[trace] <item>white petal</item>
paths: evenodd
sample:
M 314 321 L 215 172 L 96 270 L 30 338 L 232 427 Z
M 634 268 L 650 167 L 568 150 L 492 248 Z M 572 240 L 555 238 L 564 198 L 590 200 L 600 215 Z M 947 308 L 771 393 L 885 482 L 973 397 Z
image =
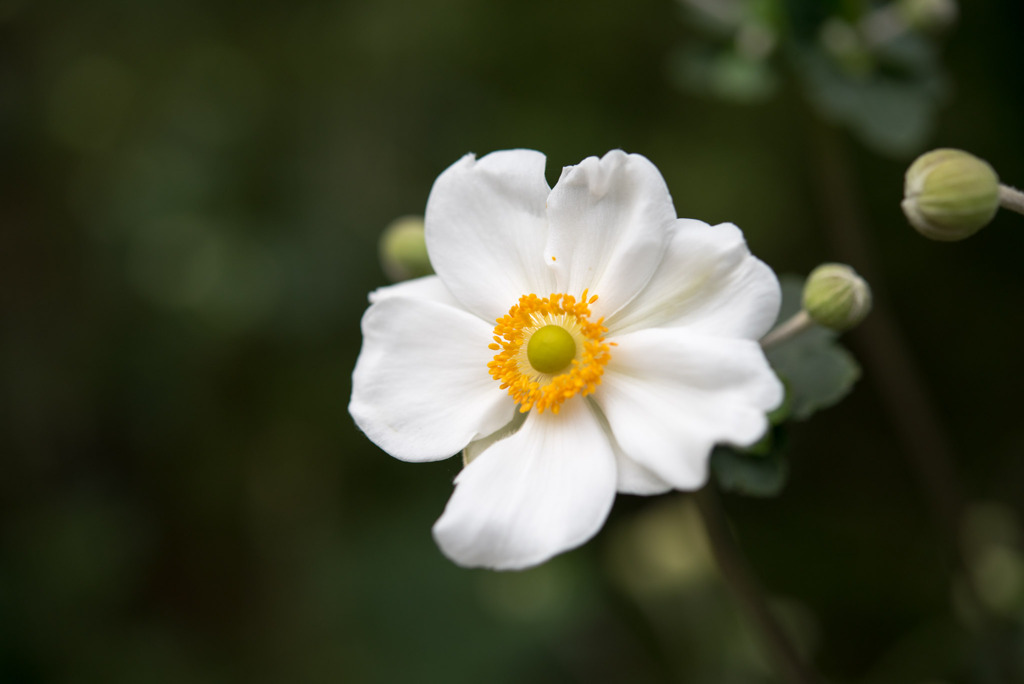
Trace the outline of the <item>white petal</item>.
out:
M 620 448 L 616 451 L 617 471 L 617 492 L 624 494 L 630 494 L 647 496 L 652 495 L 662 494 L 672 489 L 671 485 L 648 469 L 630 458 Z
M 678 220 L 664 259 L 643 291 L 625 308 L 605 321 L 612 334 L 643 328 L 686 326 L 693 332 L 755 340 L 760 339 L 776 320 L 781 299 L 779 283 L 773 271 L 749 252 L 741 231 L 732 224 L 710 225 L 694 220 Z
M 451 294 L 438 276 L 432 275 L 406 281 L 376 289 L 370 293 L 369 299 L 372 304 L 393 297 L 399 297 L 411 299 L 432 301 L 457 308 L 461 308 L 460 304 Z
M 550 190 L 544 175 L 545 158 L 541 153 L 527 150 L 512 150 L 492 153 L 478 160 L 469 154 L 450 167 L 436 180 L 429 197 L 425 214 L 426 243 L 432 266 L 455 297 L 470 311 L 491 323 L 510 309 L 523 294 L 534 293 L 545 296 L 553 291 L 553 278 L 542 256 L 547 233 L 546 202 Z
M 492 328 L 468 312 L 439 303 L 396 296 L 383 298 L 369 307 L 362 320 L 363 344 L 353 375 L 353 390 L 349 409 L 358 426 L 382 449 L 400 459 L 414 461 L 439 460 L 456 454 L 472 440 L 494 432 L 511 420 L 516 405 L 488 373 L 487 364 L 495 353 L 487 347 L 491 340 Z
M 576 166 L 566 167 L 548 199 L 549 237 L 545 253 L 557 275 L 557 291 L 579 296 L 585 288 L 600 297 L 594 309 L 596 315 L 610 315 L 626 304 L 642 289 L 662 258 L 676 214 L 667 186 L 655 166 L 644 157 L 615 150 L 600 159 L 590 157 Z
M 468 444 L 463 450 L 463 466 L 467 465 L 496 442 L 510 436 L 516 432 L 521 428 L 525 421 L 527 414 L 516 411 L 512 420 L 507 424 L 495 432 L 473 441 Z
M 628 457 L 678 489 L 695 489 L 705 484 L 710 451 L 717 442 L 747 446 L 759 439 L 767 428 L 766 412 L 774 408 L 782 399 L 782 386 L 770 368 L 758 344 L 749 340 L 701 337 L 680 329 L 661 328 L 638 331 L 618 338 L 601 384 L 593 399 L 601 408 L 619 445 Z
M 592 397 L 587 400 L 607 433 L 612 445 L 616 459 L 617 479 L 617 491 L 624 494 L 647 495 L 661 494 L 671 490 L 672 486 L 645 467 L 629 458 L 623 451 L 611 433 L 611 429 L 599 406 L 595 403 Z
M 498 441 L 467 465 L 456 480 L 456 489 L 432 532 L 445 555 L 462 566 L 517 569 L 535 565 L 587 541 L 600 529 L 612 505 L 616 486 L 615 458 L 607 435 L 586 401 L 568 400 L 559 414 L 530 412 L 522 428 L 511 436 Z

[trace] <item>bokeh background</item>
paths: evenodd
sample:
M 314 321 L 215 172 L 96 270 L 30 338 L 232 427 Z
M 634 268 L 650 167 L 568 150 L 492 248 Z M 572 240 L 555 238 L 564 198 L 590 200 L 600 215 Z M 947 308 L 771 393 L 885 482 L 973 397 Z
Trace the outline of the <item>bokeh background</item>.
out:
M 955 245 L 930 243 L 909 229 L 899 210 L 904 168 L 930 146 L 960 146 L 988 159 L 1008 184 L 1024 184 L 1024 8 L 1018 0 L 971 0 L 946 28 L 897 38 L 902 56 L 859 49 L 848 30 L 880 3 L 849 1 L 746 2 L 469 0 L 361 0 L 242 3 L 225 0 L 0 0 L 0 682 L 693 682 L 779 682 L 759 639 L 716 571 L 689 496 L 620 497 L 604 531 L 584 547 L 522 574 L 462 570 L 443 558 L 429 537 L 460 463 L 406 464 L 389 458 L 357 431 L 346 411 L 367 292 L 387 283 L 377 259 L 377 238 L 393 217 L 421 213 L 434 177 L 465 153 L 526 146 L 548 154 L 550 183 L 563 166 L 617 147 L 646 155 L 661 168 L 682 216 L 741 225 L 754 252 L 780 272 L 804 274 L 823 260 L 849 261 L 873 281 L 880 308 L 864 328 L 844 338 L 864 369 L 847 401 L 787 428 L 789 480 L 778 498 L 723 495 L 723 505 L 752 567 L 808 659 L 833 682 L 997 682 L 1024 658 L 1024 559 L 1021 554 L 1024 429 L 1021 419 L 1024 218 L 1004 212 L 974 239 Z

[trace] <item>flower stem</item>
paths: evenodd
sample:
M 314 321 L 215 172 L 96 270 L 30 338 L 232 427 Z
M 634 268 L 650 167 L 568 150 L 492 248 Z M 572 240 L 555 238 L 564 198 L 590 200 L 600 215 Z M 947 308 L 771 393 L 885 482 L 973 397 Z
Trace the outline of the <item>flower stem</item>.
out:
M 819 681 L 818 677 L 804 662 L 788 635 L 769 608 L 762 589 L 732 535 L 713 484 L 709 484 L 695 494 L 696 500 L 713 554 L 724 578 L 758 629 L 783 678 L 791 684 L 814 684 Z
M 816 119 L 809 129 L 814 133 L 813 150 L 816 154 L 815 177 L 819 180 L 828 237 L 839 259 L 856 267 L 871 282 L 876 295 L 873 315 L 850 336 L 879 396 L 879 404 L 886 412 L 903 446 L 902 451 L 918 477 L 948 550 L 956 553 L 963 498 L 954 464 L 956 460 L 950 440 L 929 394 L 913 353 L 901 330 L 896 313 L 890 309 L 882 275 L 876 267 L 859 200 L 856 193 L 843 139 L 834 128 Z
M 1001 207 L 1018 213 L 1024 215 L 1024 192 L 1006 185 L 1000 184 L 999 189 L 999 198 Z
M 813 322 L 808 314 L 805 310 L 801 310 L 785 321 L 777 326 L 763 337 L 760 342 L 762 348 L 768 348 L 777 345 L 794 337 L 811 326 Z
M 852 264 L 869 279 L 877 295 L 873 315 L 851 335 L 878 394 L 881 407 L 888 413 L 909 465 L 915 471 L 932 512 L 951 571 L 967 578 L 970 565 L 959 535 L 964 501 L 955 466 L 956 458 L 944 426 L 926 388 L 922 371 L 917 367 L 912 349 L 903 334 L 896 313 L 889 308 L 882 276 L 874 266 L 865 218 L 861 211 L 843 141 L 835 129 L 817 119 L 811 127 L 817 164 L 815 175 L 820 181 L 830 240 L 841 261 Z M 985 642 L 1000 681 L 1015 681 L 1007 674 L 1014 669 L 996 638 L 991 619 L 968 581 L 962 597 L 970 606 L 971 612 L 980 617 L 978 630 Z M 1019 191 L 1013 190 L 1018 202 L 1024 197 Z M 1005 196 L 1001 185 L 1000 200 L 1006 202 Z

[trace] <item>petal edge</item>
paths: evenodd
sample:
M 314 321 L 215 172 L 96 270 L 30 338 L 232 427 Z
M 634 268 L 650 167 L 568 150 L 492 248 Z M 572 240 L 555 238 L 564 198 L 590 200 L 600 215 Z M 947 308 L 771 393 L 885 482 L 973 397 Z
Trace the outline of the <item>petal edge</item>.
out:
M 456 489 L 432 531 L 443 553 L 461 566 L 500 569 L 520 569 L 532 566 L 587 542 L 602 526 L 614 501 L 616 472 L 614 455 L 606 433 L 585 401 L 566 403 L 558 415 L 530 413 L 520 431 L 492 445 L 466 466 L 456 479 Z
M 456 454 L 472 440 L 496 431 L 511 420 L 516 406 L 490 376 L 486 367 L 493 353 L 487 346 L 491 331 L 484 322 L 462 310 L 436 302 L 395 296 L 381 299 L 369 307 L 362 320 L 363 344 L 353 375 L 353 387 L 349 410 L 361 430 L 382 449 L 399 459 L 413 461 L 441 460 Z

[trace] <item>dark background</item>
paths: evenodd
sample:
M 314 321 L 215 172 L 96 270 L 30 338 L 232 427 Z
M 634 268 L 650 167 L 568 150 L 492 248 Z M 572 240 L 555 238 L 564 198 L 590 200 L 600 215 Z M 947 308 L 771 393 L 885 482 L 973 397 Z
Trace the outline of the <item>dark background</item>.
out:
M 754 253 L 780 272 L 805 273 L 822 261 L 850 261 L 873 281 L 880 306 L 866 327 L 847 338 L 865 373 L 849 399 L 788 431 L 791 480 L 778 499 L 723 497 L 739 540 L 801 646 L 831 682 L 988 682 L 996 659 L 1024 659 L 1024 557 L 1019 553 L 1024 463 L 1021 380 L 1023 218 L 1006 212 L 964 244 L 931 244 L 908 227 L 899 210 L 904 170 L 916 153 L 935 146 L 963 147 L 989 160 L 1008 184 L 1024 184 L 1023 6 L 1016 0 L 972 0 L 943 38 L 932 38 L 947 85 L 929 130 L 903 149 L 880 149 L 819 115 L 784 46 L 771 59 L 779 85 L 771 96 L 741 105 L 679 86 L 674 59 L 707 38 L 673 1 L 451 0 L 240 3 L 187 0 L 0 1 L 0 682 L 502 682 L 677 681 L 715 683 L 776 681 L 756 636 L 715 574 L 688 496 L 622 497 L 596 540 L 533 571 L 503 574 L 463 570 L 444 559 L 429 537 L 460 463 L 406 464 L 389 458 L 357 431 L 346 411 L 367 292 L 387 283 L 376 259 L 377 235 L 397 215 L 421 213 L 434 177 L 465 153 L 527 146 L 547 153 L 552 184 L 562 166 L 617 148 L 646 155 L 661 168 L 681 216 L 740 225 Z M 979 631 L 962 596 L 969 580 L 949 549 L 960 549 L 994 628 Z M 961 545 L 941 512 L 966 500 L 967 540 Z M 852 12 L 865 3 L 787 3 L 789 10 Z

